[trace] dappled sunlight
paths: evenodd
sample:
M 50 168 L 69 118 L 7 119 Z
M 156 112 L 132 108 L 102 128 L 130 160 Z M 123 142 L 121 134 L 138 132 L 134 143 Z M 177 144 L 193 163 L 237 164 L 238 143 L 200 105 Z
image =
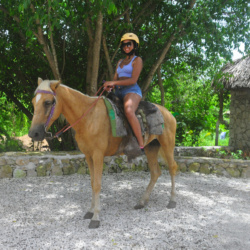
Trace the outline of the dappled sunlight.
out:
M 141 197 L 150 179 L 150 173 L 140 172 L 106 175 L 103 179 L 103 184 L 101 194 L 101 227 L 95 230 L 88 230 L 89 220 L 82 219 L 89 208 L 91 200 L 91 190 L 89 176 L 81 176 L 75 175 L 64 177 L 51 177 L 22 180 L 4 180 L 0 182 L 0 191 L 2 195 L 3 201 L 0 207 L 0 212 L 4 215 L 0 220 L 0 225 L 5 228 L 0 236 L 0 242 L 14 247 L 34 246 L 38 249 L 54 249 L 56 243 L 59 249 L 132 249 L 146 249 L 153 245 L 152 249 L 170 247 L 174 249 L 215 249 L 230 245 L 238 249 L 242 246 L 247 246 L 246 234 L 250 229 L 250 201 L 249 190 L 250 184 L 249 180 L 222 178 L 210 175 L 206 176 L 198 174 L 180 174 L 176 177 L 177 199 L 177 207 L 173 209 L 167 209 L 171 188 L 170 175 L 164 170 L 153 191 L 146 207 L 135 211 L 134 207 Z

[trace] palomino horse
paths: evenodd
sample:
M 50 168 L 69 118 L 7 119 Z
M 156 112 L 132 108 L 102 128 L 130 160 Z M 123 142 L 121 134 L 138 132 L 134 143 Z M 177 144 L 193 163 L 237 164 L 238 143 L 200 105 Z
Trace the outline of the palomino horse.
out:
M 79 148 L 85 155 L 89 169 L 91 178 L 92 194 L 92 198 L 91 207 L 84 217 L 86 219 L 91 219 L 89 228 L 98 228 L 100 224 L 99 216 L 100 210 L 100 195 L 104 157 L 115 155 L 123 138 L 112 136 L 111 127 L 107 110 L 104 102 L 101 97 L 91 111 L 77 123 L 74 127 L 76 133 L 75 137 Z M 39 141 L 45 139 L 46 131 L 59 116 L 62 113 L 69 123 L 73 124 L 97 100 L 97 97 L 90 97 L 83 94 L 62 84 L 58 81 L 43 80 L 38 77 L 38 86 L 33 99 L 34 113 L 30 130 L 29 135 L 34 141 Z M 174 159 L 175 136 L 176 130 L 176 120 L 166 108 L 156 105 L 162 113 L 164 120 L 164 127 L 162 135 L 149 135 L 148 140 L 145 144 L 145 153 L 147 157 L 151 175 L 150 181 L 142 197 L 139 202 L 135 207 L 136 210 L 142 208 L 147 204 L 149 197 L 158 178 L 161 174 L 161 170 L 158 163 L 158 152 L 167 161 L 171 178 L 172 185 L 170 201 L 167 207 L 173 209 L 176 205 L 175 174 L 177 169 L 177 165 Z

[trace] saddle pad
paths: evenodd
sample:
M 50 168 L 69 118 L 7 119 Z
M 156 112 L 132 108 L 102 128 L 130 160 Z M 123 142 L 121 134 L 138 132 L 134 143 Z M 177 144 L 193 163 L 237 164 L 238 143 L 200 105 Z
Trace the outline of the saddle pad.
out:
M 112 136 L 115 137 L 120 137 L 127 136 L 128 134 L 124 124 L 124 116 L 117 107 L 110 99 L 106 98 L 104 98 L 105 105 L 106 105 L 110 120 L 112 132 Z
M 162 115 L 159 109 L 153 104 L 149 102 L 141 101 L 138 108 L 136 112 L 137 117 L 140 123 L 143 135 L 147 132 L 150 134 L 158 135 L 162 134 L 164 126 L 164 120 Z M 113 137 L 123 137 L 128 135 L 128 132 L 125 125 L 125 121 L 126 119 L 123 113 L 117 106 L 114 102 L 114 101 L 108 98 L 104 98 L 104 101 L 107 108 L 110 120 L 112 132 Z

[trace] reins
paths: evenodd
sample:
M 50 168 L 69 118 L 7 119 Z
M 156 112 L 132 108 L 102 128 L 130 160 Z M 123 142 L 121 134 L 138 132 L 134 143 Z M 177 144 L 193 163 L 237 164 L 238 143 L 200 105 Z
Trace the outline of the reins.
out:
M 66 125 L 59 131 L 53 136 L 52 137 L 52 133 L 46 131 L 48 125 L 54 113 L 56 102 L 56 100 L 52 107 L 49 115 L 47 120 L 45 124 L 45 130 L 46 134 L 50 134 L 50 137 L 46 137 L 44 138 L 50 139 L 57 138 L 62 134 L 74 126 L 78 123 L 79 123 L 81 119 L 87 115 L 93 108 L 102 96 L 105 90 L 107 90 L 112 91 L 108 88 L 103 88 L 103 86 L 101 86 L 96 93 L 95 96 L 99 93 L 102 88 L 104 89 L 102 91 L 97 98 L 87 110 L 87 111 L 71 125 L 69 123 Z M 56 94 L 57 93 L 43 90 L 38 90 L 37 93 L 41 93 L 52 94 L 54 97 L 55 99 Z

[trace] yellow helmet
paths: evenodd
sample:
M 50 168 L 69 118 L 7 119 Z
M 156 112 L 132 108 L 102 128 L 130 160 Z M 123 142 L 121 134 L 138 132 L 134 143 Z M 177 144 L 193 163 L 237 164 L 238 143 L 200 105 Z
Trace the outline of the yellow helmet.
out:
M 125 33 L 122 37 L 120 41 L 121 44 L 124 40 L 131 40 L 135 41 L 138 45 L 139 48 L 139 40 L 138 36 L 133 33 Z

